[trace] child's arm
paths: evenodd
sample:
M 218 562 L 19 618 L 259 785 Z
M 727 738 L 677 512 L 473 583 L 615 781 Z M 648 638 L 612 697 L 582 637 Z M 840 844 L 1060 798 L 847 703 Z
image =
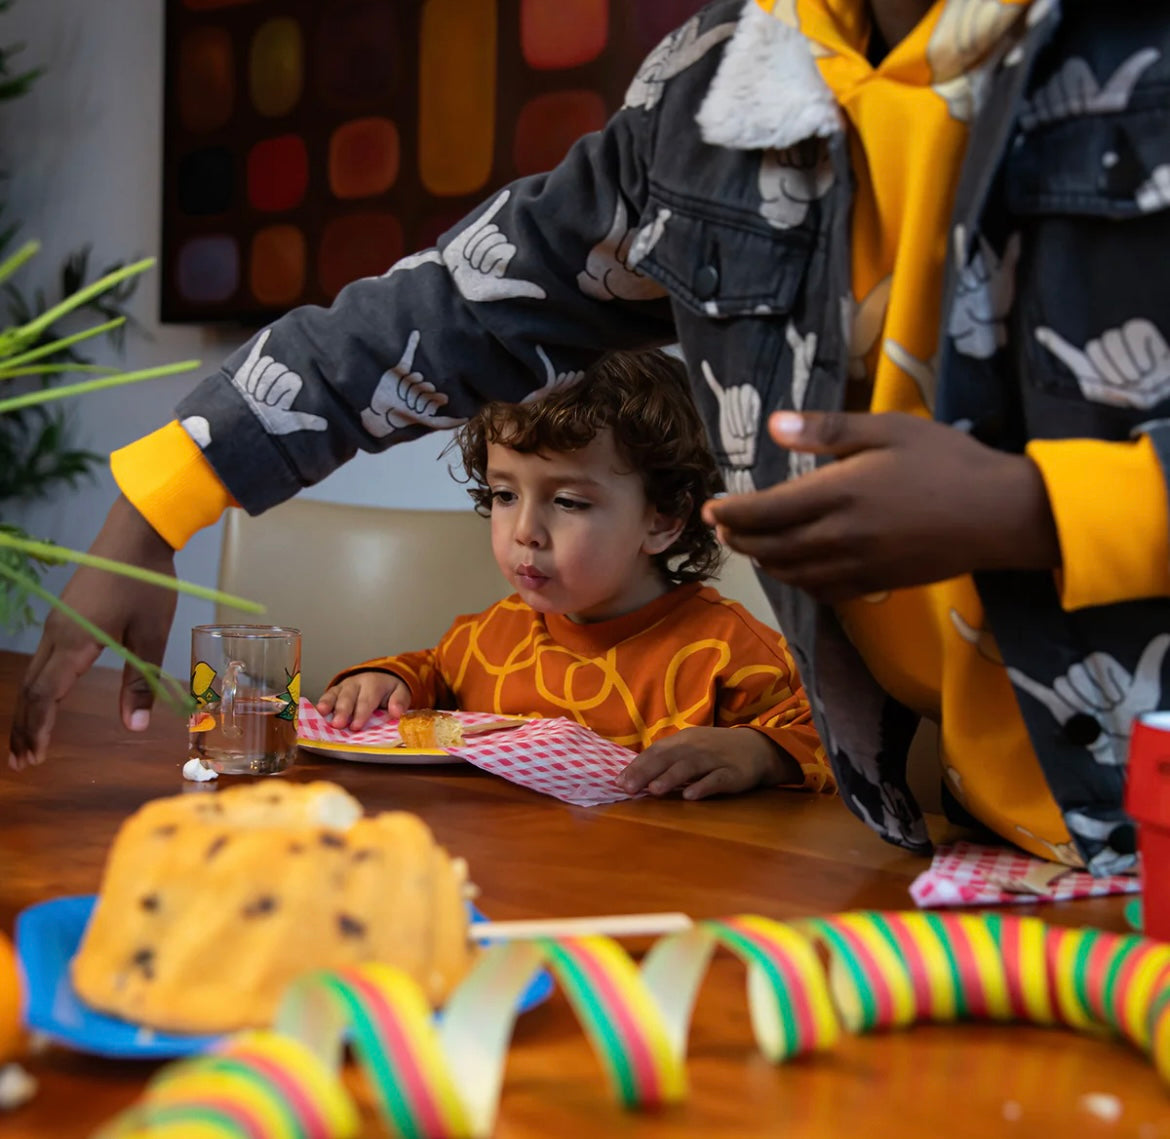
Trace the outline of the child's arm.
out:
M 735 602 L 728 607 L 735 619 L 732 628 L 725 633 L 730 650 L 731 665 L 720 691 L 716 725 L 740 729 L 729 734 L 764 735 L 791 760 L 800 773 L 794 778 L 783 781 L 784 785 L 812 791 L 835 792 L 836 782 L 814 723 L 811 708 L 783 634 L 760 621 Z
M 379 670 L 367 670 L 349 674 L 326 690 L 316 704 L 317 711 L 324 715 L 332 714 L 330 721 L 333 727 L 361 730 L 373 712 L 385 706 L 392 717 L 400 717 L 411 705 L 410 689 L 398 675 Z
M 373 711 L 384 706 L 395 716 L 410 708 L 455 707 L 456 703 L 438 662 L 441 647 L 369 660 L 347 669 L 335 676 L 317 704 L 318 711 L 324 714 L 333 711 L 333 726 L 361 729 Z
M 763 732 L 715 727 L 690 727 L 656 742 L 629 764 L 617 779 L 620 787 L 631 795 L 646 790 L 655 795 L 664 795 L 682 788 L 682 798 L 696 800 L 719 794 L 733 794 L 764 786 L 785 785 L 801 786 L 806 782 L 800 764 Z
M 651 744 L 622 774 L 618 782 L 629 793 L 645 790 L 662 795 L 685 785 L 684 797 L 692 799 L 774 785 L 830 792 L 837 787 L 812 720 L 811 708 L 782 634 L 760 622 L 739 604 L 725 600 L 703 614 L 706 634 L 725 641 L 728 660 L 716 679 L 718 694 L 710 726 L 691 726 Z M 676 706 L 686 706 L 695 694 L 676 692 Z
M 459 707 L 458 678 L 464 676 L 468 643 L 479 623 L 489 618 L 497 607 L 493 606 L 482 613 L 459 616 L 435 648 L 368 660 L 335 675 L 316 707 L 323 714 L 333 711 L 333 726 L 361 729 L 373 711 L 386 705 L 391 715 L 398 716 L 410 708 L 455 709 Z

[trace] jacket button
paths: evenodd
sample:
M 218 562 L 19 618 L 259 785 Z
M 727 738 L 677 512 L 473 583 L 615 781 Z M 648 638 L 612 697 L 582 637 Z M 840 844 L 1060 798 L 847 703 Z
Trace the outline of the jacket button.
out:
M 695 275 L 694 282 L 694 293 L 701 300 L 707 300 L 713 297 L 718 289 L 719 281 L 719 272 L 714 265 L 708 264 L 699 268 Z
M 1106 841 L 1108 847 L 1120 854 L 1134 854 L 1137 848 L 1136 829 L 1132 823 L 1122 823 L 1111 830 Z
M 1087 747 L 1094 743 L 1100 735 L 1102 730 L 1098 721 L 1092 716 L 1085 713 L 1076 713 L 1062 726 L 1062 734 L 1066 742 L 1074 745 Z
M 1097 178 L 1098 193 L 1115 198 L 1132 198 L 1137 189 L 1148 176 L 1146 165 L 1140 157 L 1128 132 L 1123 127 L 1115 127 L 1109 147 L 1101 154 L 1101 169 Z

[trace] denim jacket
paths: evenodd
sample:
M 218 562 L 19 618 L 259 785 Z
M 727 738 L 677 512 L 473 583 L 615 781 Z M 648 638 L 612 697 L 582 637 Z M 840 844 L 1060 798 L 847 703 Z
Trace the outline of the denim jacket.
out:
M 486 201 L 437 245 L 344 289 L 330 309 L 298 308 L 264 330 L 180 403 L 179 417 L 237 501 L 255 514 L 321 479 L 360 449 L 377 450 L 464 421 L 486 399 L 522 400 L 575 379 L 603 351 L 679 341 L 729 490 L 762 488 L 797 474 L 808 460 L 786 454 L 762 430 L 764 414 L 780 408 L 838 409 L 859 363 L 856 308 L 849 285 L 852 175 L 839 113 L 801 36 L 747 0 L 715 0 L 650 54 L 629 88 L 624 105 L 603 130 L 580 140 L 554 171 L 515 182 Z M 920 383 L 937 419 L 971 431 L 990 445 L 1018 453 L 1031 439 L 1081 437 L 1120 441 L 1147 432 L 1164 463 L 1170 456 L 1170 351 L 1160 330 L 1170 285 L 1170 20 L 1159 6 L 1035 1 L 1018 33 L 964 92 L 971 133 L 951 225 L 972 237 L 947 263 L 939 357 L 924 368 Z M 1162 597 L 1065 612 L 1050 573 L 1000 572 L 976 576 L 988 623 L 1011 677 L 1040 764 L 1082 858 L 1096 874 L 1117 871 L 1133 862 L 1134 830 L 1121 805 L 1129 727 L 1134 714 L 1167 706 L 1165 657 L 1170 641 L 1170 604 Z M 880 690 L 828 608 L 766 576 L 761 578 L 798 663 L 846 805 L 887 839 L 916 851 L 930 849 L 923 816 L 906 782 L 906 755 L 918 716 Z M 1092 362 L 1127 340 L 1138 342 L 1123 380 Z M 1016 275 L 1006 288 L 988 283 L 975 258 L 1010 260 Z M 1054 353 L 1038 327 L 1083 351 Z

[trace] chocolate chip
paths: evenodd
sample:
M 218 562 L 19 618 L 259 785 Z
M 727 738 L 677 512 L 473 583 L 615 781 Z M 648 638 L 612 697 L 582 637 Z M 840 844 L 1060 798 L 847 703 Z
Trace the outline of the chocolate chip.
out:
M 328 831 L 323 831 L 319 836 L 320 843 L 324 846 L 339 848 L 344 848 L 346 845 L 346 840 L 341 836 Z
M 160 903 L 158 895 L 153 893 L 143 896 L 140 900 L 139 904 L 142 909 L 147 912 L 156 912 L 159 908 Z
M 167 824 L 155 828 L 154 833 L 156 836 L 163 837 L 168 837 L 176 832 L 177 828 L 177 824 Z
M 366 933 L 366 927 L 364 923 L 356 919 L 344 914 L 339 914 L 337 919 L 340 933 L 343 937 L 363 937 Z
M 205 859 L 210 860 L 216 856 L 219 852 L 228 842 L 228 835 L 220 835 L 212 841 L 205 854 Z
M 246 905 L 242 912 L 244 918 L 250 919 L 274 912 L 277 908 L 277 902 L 275 898 L 269 895 L 263 895 Z
M 283 800 L 283 796 L 277 793 L 273 793 L 265 796 L 265 801 L 271 804 L 280 804 Z
M 362 848 L 353 852 L 352 857 L 353 862 L 358 863 L 367 860 L 376 856 L 378 852 L 373 848 Z
M 131 964 L 141 972 L 146 980 L 154 980 L 154 965 L 155 951 L 151 948 L 140 948 L 131 959 Z
M 305 849 L 304 844 L 297 842 L 290 842 L 288 845 L 288 852 L 292 854 L 299 854 L 304 853 Z

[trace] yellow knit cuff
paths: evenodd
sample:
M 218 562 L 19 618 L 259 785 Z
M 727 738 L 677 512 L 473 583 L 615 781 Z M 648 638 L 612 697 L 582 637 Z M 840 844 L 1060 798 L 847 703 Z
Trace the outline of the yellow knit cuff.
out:
M 1063 608 L 1070 610 L 1170 594 L 1170 545 L 1166 477 L 1150 439 L 1144 437 L 1134 442 L 1105 442 L 1093 440 L 1033 441 L 1026 451 L 1042 472 L 1057 528 L 1064 565 L 1059 580 Z
M 178 551 L 199 530 L 216 522 L 228 506 L 238 505 L 220 481 L 198 446 L 176 420 L 110 455 L 110 463 L 113 476 L 121 491 L 165 541 Z

